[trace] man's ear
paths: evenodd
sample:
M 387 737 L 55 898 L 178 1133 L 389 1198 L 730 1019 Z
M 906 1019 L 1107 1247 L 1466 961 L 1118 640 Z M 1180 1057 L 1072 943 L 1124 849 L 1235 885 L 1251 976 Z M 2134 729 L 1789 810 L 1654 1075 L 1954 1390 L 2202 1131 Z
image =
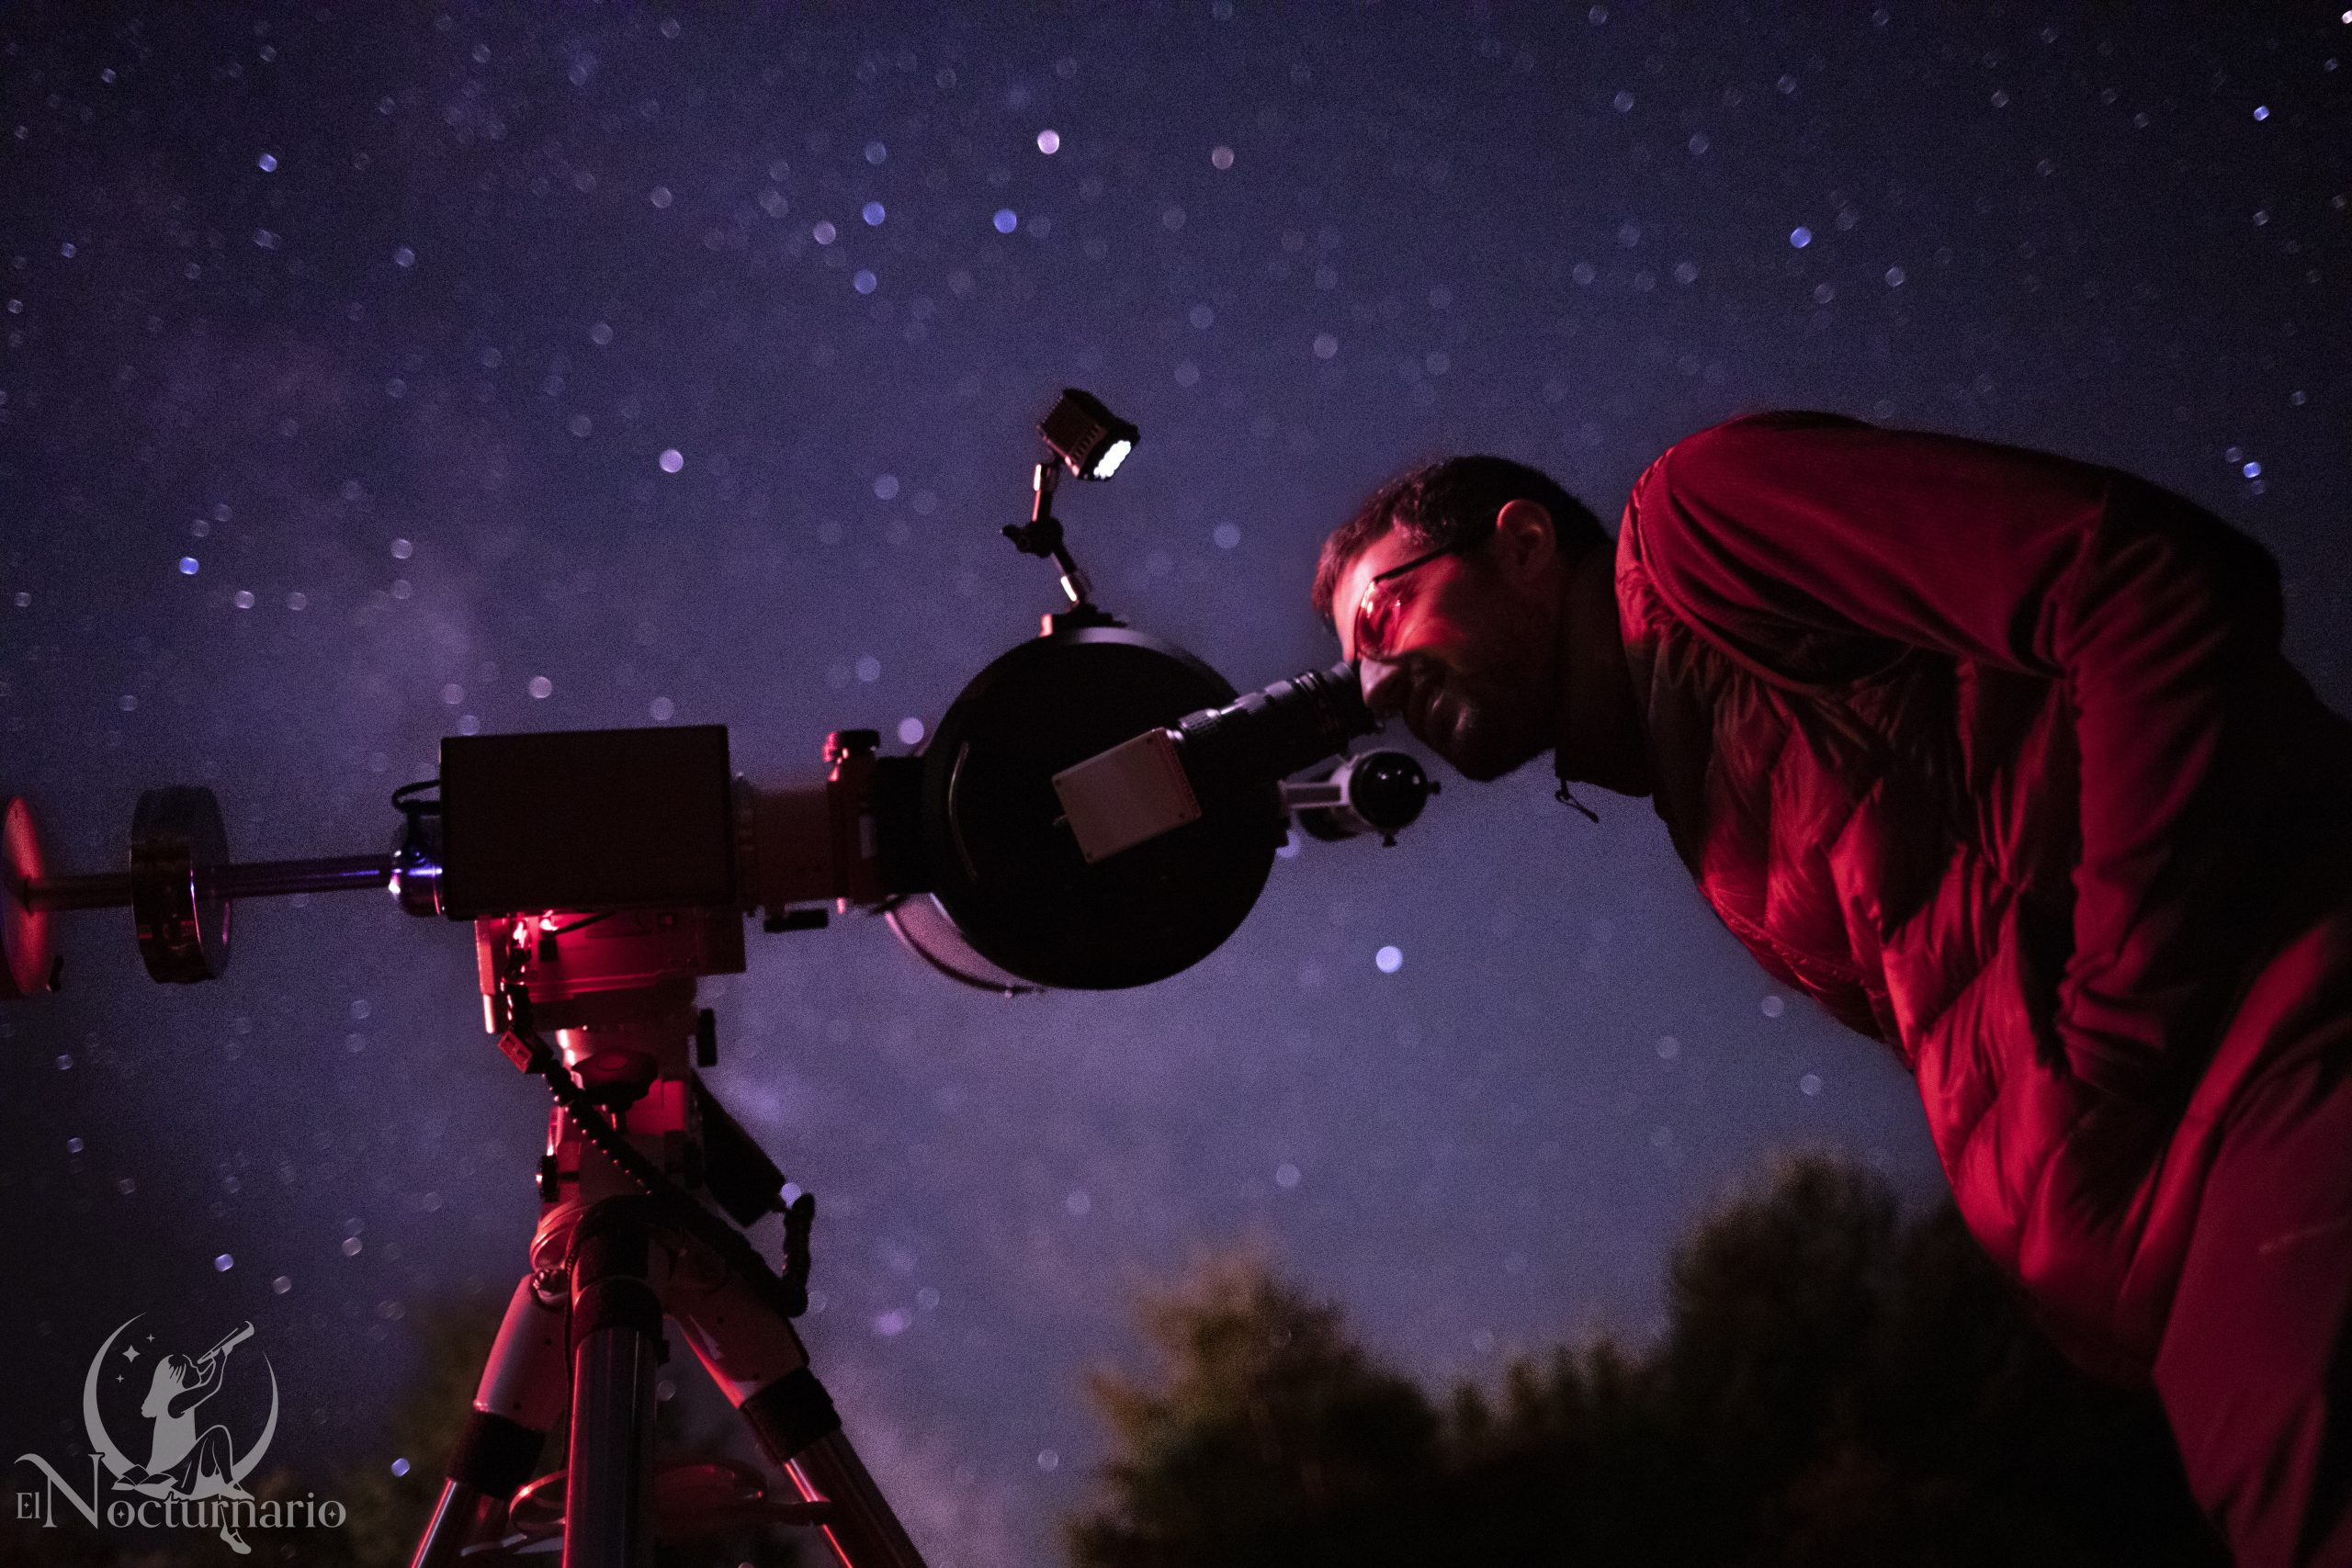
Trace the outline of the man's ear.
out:
M 1557 538 L 1553 520 L 1547 509 L 1532 499 L 1520 498 L 1505 502 L 1497 514 L 1495 536 L 1490 546 L 1497 562 L 1513 576 L 1525 579 L 1540 575 L 1557 558 Z

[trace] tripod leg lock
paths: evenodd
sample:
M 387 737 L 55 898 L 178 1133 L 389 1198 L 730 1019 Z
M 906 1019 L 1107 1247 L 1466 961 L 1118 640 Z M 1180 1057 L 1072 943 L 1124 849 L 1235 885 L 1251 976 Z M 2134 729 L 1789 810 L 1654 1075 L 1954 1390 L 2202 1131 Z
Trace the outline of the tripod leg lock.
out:
M 644 1336 L 649 1341 L 661 1342 L 664 1310 L 658 1293 L 647 1277 L 651 1258 L 646 1228 L 647 1200 L 637 1198 L 607 1199 L 591 1207 L 575 1231 L 570 1273 L 572 1291 L 569 1322 L 571 1343 L 576 1349 L 602 1329 L 621 1328 Z
M 500 1415 L 477 1409 L 472 1411 L 445 1471 L 447 1478 L 470 1487 L 486 1496 L 507 1500 L 534 1474 L 547 1435 Z
M 841 1419 L 825 1388 L 805 1365 L 775 1380 L 742 1403 L 739 1409 L 771 1461 L 780 1468 L 813 1443 L 841 1428 Z
M 571 1329 L 575 1346 L 602 1328 L 621 1326 L 656 1339 L 661 1335 L 663 1312 L 657 1293 L 643 1280 L 624 1276 L 614 1276 L 588 1282 L 578 1291 L 571 1308 Z

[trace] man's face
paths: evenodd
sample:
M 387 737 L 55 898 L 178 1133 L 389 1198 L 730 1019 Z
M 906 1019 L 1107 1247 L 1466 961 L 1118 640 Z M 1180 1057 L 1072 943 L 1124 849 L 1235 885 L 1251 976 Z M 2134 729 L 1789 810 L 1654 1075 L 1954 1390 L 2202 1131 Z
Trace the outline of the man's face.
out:
M 1411 734 L 1474 781 L 1498 778 L 1549 749 L 1555 743 L 1559 562 L 1550 545 L 1550 517 L 1532 502 L 1513 502 L 1498 525 L 1529 522 L 1511 508 L 1526 507 L 1541 521 L 1540 540 L 1530 526 L 1498 526 L 1496 535 L 1476 548 L 1417 565 L 1384 588 L 1399 595 L 1381 659 L 1363 658 L 1355 646 L 1356 612 L 1374 577 L 1428 552 L 1393 526 L 1353 558 L 1339 581 L 1330 607 L 1344 657 L 1360 659 L 1365 701 L 1376 714 L 1400 714 Z

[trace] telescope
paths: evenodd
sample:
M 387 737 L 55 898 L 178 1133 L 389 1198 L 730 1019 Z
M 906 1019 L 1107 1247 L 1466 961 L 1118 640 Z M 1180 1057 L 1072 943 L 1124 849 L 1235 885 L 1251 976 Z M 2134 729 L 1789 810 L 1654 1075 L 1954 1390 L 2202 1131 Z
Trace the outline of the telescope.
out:
M 713 946 L 695 973 L 741 968 L 741 939 L 721 934 L 729 912 L 759 917 L 767 932 L 816 929 L 855 908 L 880 914 L 906 944 L 951 978 L 996 991 L 1130 987 L 1171 976 L 1216 950 L 1247 917 L 1293 824 L 1317 840 L 1372 834 L 1393 842 L 1438 787 L 1408 753 L 1374 750 L 1295 781 L 1378 728 L 1344 662 L 1242 694 L 1193 655 L 1130 627 L 1094 604 L 1051 509 L 1058 474 L 1106 479 L 1138 435 L 1087 393 L 1070 389 L 1039 426 L 1054 456 L 1037 465 L 1032 521 L 1003 530 L 1022 550 L 1054 559 L 1069 605 L 974 677 L 912 754 L 884 755 L 878 730 L 844 728 L 825 738 L 821 780 L 757 785 L 732 773 L 723 726 L 447 737 L 438 778 L 395 793 L 401 822 L 389 853 L 253 863 L 231 862 L 218 801 L 201 786 L 148 790 L 134 811 L 127 871 L 94 875 L 51 875 L 26 803 L 10 799 L 0 832 L 0 997 L 32 996 L 62 979 L 49 937 L 55 914 L 128 906 L 146 970 L 158 982 L 210 981 L 226 969 L 233 905 L 255 897 L 388 887 L 410 914 L 468 921 L 665 911 L 707 931 Z
M 1176 975 L 1219 947 L 1248 916 L 1294 826 L 1314 839 L 1396 838 L 1438 788 L 1405 752 L 1347 750 L 1378 728 L 1346 662 L 1242 693 L 1193 654 L 1129 626 L 1096 604 L 1053 508 L 1062 476 L 1106 480 L 1136 448 L 1140 434 L 1086 392 L 1069 389 L 1042 422 L 1030 519 L 1002 530 L 1019 549 L 1052 562 L 1067 604 L 969 681 L 915 750 L 886 755 L 876 729 L 841 728 L 825 738 L 820 777 L 763 784 L 734 773 L 724 726 L 451 736 L 441 742 L 437 776 L 394 792 L 398 823 L 386 853 L 253 863 L 231 859 L 218 800 L 201 786 L 149 789 L 135 808 L 126 869 L 95 875 L 51 873 L 25 800 L 8 799 L 0 829 L 0 998 L 32 997 L 62 982 L 50 924 L 65 912 L 128 907 L 147 974 L 170 984 L 223 976 L 238 902 L 285 895 L 388 888 L 408 914 L 472 926 L 487 1032 L 555 1100 L 538 1177 L 542 1218 L 413 1568 L 436 1568 L 562 1537 L 564 1568 L 642 1568 L 656 1533 L 762 1519 L 818 1527 L 847 1568 L 910 1568 L 922 1561 L 854 1451 L 789 1321 L 804 1310 L 813 1210 L 696 1075 L 718 1061 L 717 1018 L 694 999 L 698 978 L 744 970 L 748 919 L 770 934 L 817 930 L 854 910 L 878 915 L 931 967 L 958 983 L 1001 994 L 1137 987 Z M 673 1322 L 792 1486 L 785 1496 L 746 1466 L 653 1469 L 651 1372 Z M 781 1213 L 785 1253 L 772 1267 L 739 1228 Z M 545 1436 L 570 1419 L 566 1470 L 532 1477 Z

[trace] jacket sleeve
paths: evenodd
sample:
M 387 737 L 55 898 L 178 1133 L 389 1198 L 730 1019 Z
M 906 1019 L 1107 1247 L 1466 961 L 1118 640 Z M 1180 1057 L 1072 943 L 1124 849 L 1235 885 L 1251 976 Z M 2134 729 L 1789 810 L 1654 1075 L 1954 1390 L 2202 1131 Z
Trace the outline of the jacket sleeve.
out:
M 2279 660 L 2281 609 L 2276 566 L 2264 549 L 2201 509 L 2129 475 L 2020 449 L 1874 427 L 1823 414 L 1772 414 L 1735 421 L 1678 444 L 1642 478 L 1630 508 L 1645 568 L 1666 600 L 1734 653 L 1770 668 L 1776 649 L 1834 649 L 1843 642 L 1907 645 L 2062 682 L 2075 721 L 2080 790 L 2073 951 L 2058 985 L 2056 1036 L 2075 1076 L 2114 1094 L 2158 1091 L 2179 1066 L 2203 1061 L 2249 941 L 2244 833 L 2255 777 L 2272 765 L 2263 698 Z

